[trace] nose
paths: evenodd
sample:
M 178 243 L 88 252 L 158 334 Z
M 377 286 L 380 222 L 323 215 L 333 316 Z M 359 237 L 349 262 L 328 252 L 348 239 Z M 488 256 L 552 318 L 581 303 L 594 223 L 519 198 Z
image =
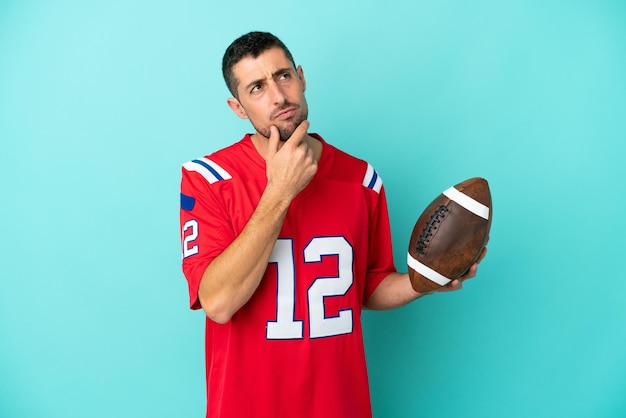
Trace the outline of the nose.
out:
M 276 104 L 284 104 L 286 101 L 286 95 L 284 91 L 278 83 L 273 82 L 269 84 L 270 93 L 272 101 Z

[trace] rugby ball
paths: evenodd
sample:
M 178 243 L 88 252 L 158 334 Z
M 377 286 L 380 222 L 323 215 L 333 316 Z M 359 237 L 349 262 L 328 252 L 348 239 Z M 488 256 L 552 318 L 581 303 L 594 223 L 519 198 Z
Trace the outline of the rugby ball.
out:
M 407 260 L 409 277 L 414 290 L 420 293 L 429 293 L 457 278 L 461 278 L 478 259 L 489 238 L 492 216 L 492 201 L 488 183 L 484 178 L 477 177 L 469 179 L 449 188 L 433 200 L 418 218 L 410 238 Z

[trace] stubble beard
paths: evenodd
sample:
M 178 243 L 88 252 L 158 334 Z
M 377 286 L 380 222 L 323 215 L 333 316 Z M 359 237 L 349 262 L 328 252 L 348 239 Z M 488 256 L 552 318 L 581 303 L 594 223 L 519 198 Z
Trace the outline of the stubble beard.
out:
M 292 136 L 295 130 L 302 122 L 308 118 L 308 111 L 306 107 L 297 106 L 299 111 L 291 120 L 283 121 L 282 125 L 277 123 L 273 125 L 279 129 L 280 141 L 285 142 Z M 253 126 L 257 132 L 267 138 L 271 136 L 270 125 L 262 126 L 258 126 L 253 122 L 251 121 Z M 288 104 L 280 108 L 278 111 L 285 109 L 294 105 Z

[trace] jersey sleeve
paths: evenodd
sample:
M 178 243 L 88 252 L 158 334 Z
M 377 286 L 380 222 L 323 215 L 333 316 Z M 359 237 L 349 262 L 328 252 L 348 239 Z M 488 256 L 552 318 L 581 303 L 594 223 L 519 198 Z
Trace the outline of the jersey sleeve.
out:
M 222 181 L 226 181 L 231 177 L 212 161 L 205 158 L 183 164 L 182 171 L 180 201 L 180 223 L 182 254 L 182 269 L 188 284 L 191 309 L 201 309 L 198 294 L 198 290 L 203 274 L 210 262 L 222 252 L 234 239 L 234 233 L 222 200 L 220 196 L 220 186 Z
M 366 301 L 385 277 L 390 274 L 397 271 L 393 259 L 393 252 L 389 217 L 385 191 L 382 180 L 369 164 L 363 183 L 369 204 L 369 233 L 367 269 L 363 301 Z

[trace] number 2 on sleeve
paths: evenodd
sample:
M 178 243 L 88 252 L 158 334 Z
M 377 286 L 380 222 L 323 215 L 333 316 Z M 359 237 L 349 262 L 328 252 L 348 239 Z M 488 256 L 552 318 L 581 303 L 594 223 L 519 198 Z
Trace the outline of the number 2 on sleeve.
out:
M 198 223 L 195 219 L 191 219 L 184 224 L 182 230 L 182 236 L 181 238 L 182 242 L 183 258 L 198 254 L 199 248 L 197 244 L 191 245 L 198 237 Z M 187 231 L 191 231 L 188 234 Z

